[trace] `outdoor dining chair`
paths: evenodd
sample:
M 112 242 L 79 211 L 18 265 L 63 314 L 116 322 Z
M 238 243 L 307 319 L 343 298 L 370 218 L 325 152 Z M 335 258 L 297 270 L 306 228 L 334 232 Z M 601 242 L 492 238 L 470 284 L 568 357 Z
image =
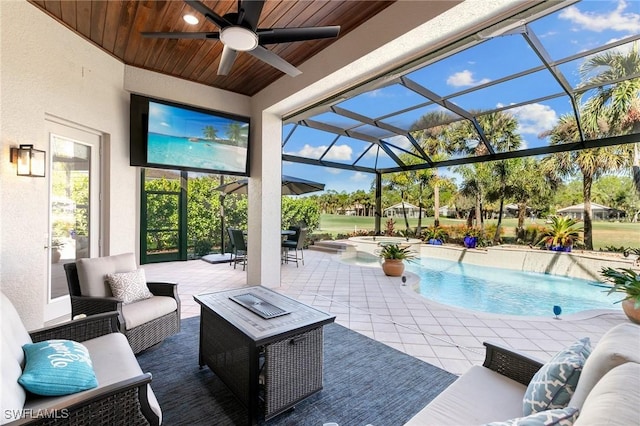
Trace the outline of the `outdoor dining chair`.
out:
M 247 246 L 244 237 L 243 231 L 239 229 L 228 228 L 228 230 L 232 246 L 232 262 L 235 270 L 238 262 L 242 262 L 243 266 L 243 271 L 245 270 L 247 258 Z
M 290 261 L 295 261 L 297 268 L 300 260 L 304 266 L 304 255 L 303 248 L 307 233 L 307 229 L 297 227 L 296 234 L 292 236 L 288 239 L 282 242 L 282 246 L 284 253 L 284 260 L 286 264 Z M 298 250 L 300 253 L 300 258 L 298 255 Z M 291 252 L 293 249 L 293 255 Z

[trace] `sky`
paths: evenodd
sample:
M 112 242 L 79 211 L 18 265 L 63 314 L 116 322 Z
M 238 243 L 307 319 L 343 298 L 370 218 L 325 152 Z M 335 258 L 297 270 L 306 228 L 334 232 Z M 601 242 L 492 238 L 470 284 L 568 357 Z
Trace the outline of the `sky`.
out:
M 640 0 L 585 0 L 528 24 L 554 61 L 640 33 Z M 445 96 L 541 65 L 540 61 L 521 35 L 516 34 L 491 38 L 480 44 L 411 73 L 407 77 L 441 96 Z M 372 152 L 362 155 L 369 144 L 353 138 L 341 137 L 337 140 L 334 134 L 299 126 L 289 137 L 294 125 L 284 125 L 283 137 L 287 139 L 282 153 L 318 159 L 330 145 L 332 147 L 322 159 L 349 164 L 359 159 L 357 165 L 390 167 L 395 165 L 387 155 L 377 157 Z M 562 92 L 562 87 L 548 72 L 542 71 L 449 99 L 455 104 L 465 109 L 475 110 L 500 108 Z M 342 102 L 337 106 L 406 130 L 421 116 L 440 107 L 431 105 L 396 116 L 384 117 L 390 114 L 425 102 L 425 98 L 398 84 L 364 93 Z M 546 146 L 549 142 L 538 135 L 554 126 L 560 116 L 571 111 L 569 97 L 561 97 L 506 109 L 518 118 L 520 134 L 526 147 Z M 327 190 L 352 192 L 359 189 L 368 191 L 374 178 L 373 174 L 284 162 L 282 173 L 324 183 Z M 578 59 L 557 66 L 572 86 L 576 87 L 581 82 L 580 67 L 584 59 Z M 354 120 L 329 112 L 310 119 L 342 127 L 357 125 Z M 379 138 L 387 138 L 385 131 L 372 126 L 362 126 L 355 130 Z M 408 140 L 396 136 L 391 140 L 400 146 L 408 146 Z M 630 48 L 630 43 L 615 48 L 622 51 Z
M 185 108 L 181 108 L 151 101 L 149 102 L 149 132 L 178 137 L 204 137 L 203 129 L 208 126 L 213 126 L 217 131 L 217 137 L 222 138 L 226 137 L 226 131 L 229 125 L 237 121 L 216 114 L 214 111 L 208 114 L 195 111 Z M 244 126 L 246 123 L 240 123 Z

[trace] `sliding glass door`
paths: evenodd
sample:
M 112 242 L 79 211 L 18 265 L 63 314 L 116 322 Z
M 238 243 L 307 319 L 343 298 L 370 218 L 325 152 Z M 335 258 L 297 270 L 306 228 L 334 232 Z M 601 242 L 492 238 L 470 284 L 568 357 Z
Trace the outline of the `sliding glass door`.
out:
M 187 251 L 186 226 L 187 221 L 186 206 L 186 173 L 177 171 L 153 169 L 142 169 L 141 225 L 141 264 L 147 263 L 182 260 L 187 260 Z

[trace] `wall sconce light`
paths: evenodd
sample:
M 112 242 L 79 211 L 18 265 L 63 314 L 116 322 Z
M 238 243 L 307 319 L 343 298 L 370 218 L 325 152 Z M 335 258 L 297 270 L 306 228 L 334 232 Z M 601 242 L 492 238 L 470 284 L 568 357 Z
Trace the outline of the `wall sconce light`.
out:
M 17 176 L 45 177 L 45 171 L 46 155 L 45 151 L 34 149 L 32 145 L 21 145 L 17 148 L 10 148 L 10 161 L 17 164 Z

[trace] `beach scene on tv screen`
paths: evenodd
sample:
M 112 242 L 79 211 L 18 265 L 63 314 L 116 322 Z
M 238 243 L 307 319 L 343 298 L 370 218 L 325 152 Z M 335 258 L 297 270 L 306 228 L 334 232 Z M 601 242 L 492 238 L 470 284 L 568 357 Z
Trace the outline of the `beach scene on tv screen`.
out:
M 194 168 L 215 171 L 245 173 L 246 169 L 248 142 L 248 123 L 220 116 L 208 114 L 154 102 L 149 102 L 149 118 L 147 142 L 147 162 L 154 164 L 188 168 Z

